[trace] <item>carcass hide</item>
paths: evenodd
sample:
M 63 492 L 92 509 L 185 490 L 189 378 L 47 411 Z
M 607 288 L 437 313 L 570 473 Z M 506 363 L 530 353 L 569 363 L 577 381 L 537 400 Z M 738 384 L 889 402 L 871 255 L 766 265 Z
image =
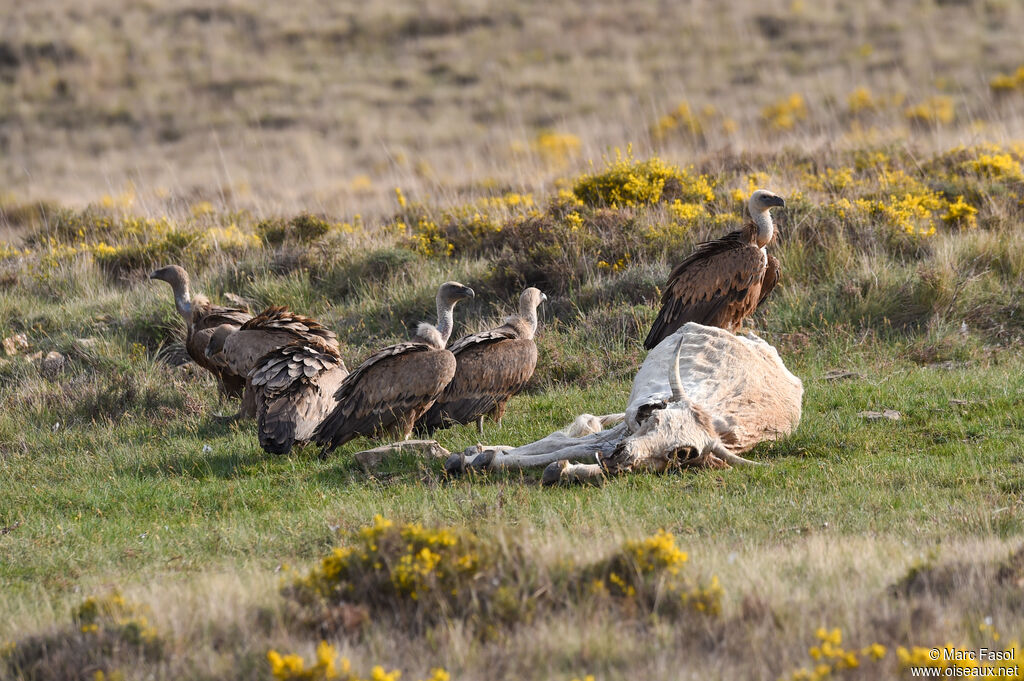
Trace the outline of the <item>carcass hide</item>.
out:
M 777 439 L 795 431 L 801 415 L 802 382 L 785 368 L 776 350 L 753 333 L 741 336 L 719 329 L 689 322 L 663 341 L 650 352 L 636 375 L 625 413 L 597 417 L 584 413 L 569 427 L 522 447 L 477 445 L 449 458 L 446 467 L 452 474 L 469 469 L 502 469 L 546 466 L 544 483 L 601 479 L 605 472 L 618 473 L 633 470 L 663 471 L 674 466 L 727 467 L 731 464 L 756 464 L 740 456 L 762 441 Z

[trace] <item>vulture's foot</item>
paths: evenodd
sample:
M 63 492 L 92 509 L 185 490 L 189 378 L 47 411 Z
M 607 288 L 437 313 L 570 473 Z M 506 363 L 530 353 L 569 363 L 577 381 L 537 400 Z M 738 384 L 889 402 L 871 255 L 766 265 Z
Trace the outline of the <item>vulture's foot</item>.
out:
M 214 421 L 225 424 L 231 424 L 243 420 L 245 416 L 240 409 L 239 411 L 231 415 L 217 414 L 213 414 L 212 417 Z

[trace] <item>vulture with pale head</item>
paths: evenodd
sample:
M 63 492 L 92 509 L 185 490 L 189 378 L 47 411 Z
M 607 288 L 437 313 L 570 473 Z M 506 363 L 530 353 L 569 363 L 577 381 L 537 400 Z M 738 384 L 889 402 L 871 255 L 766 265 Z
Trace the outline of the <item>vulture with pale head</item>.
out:
M 190 358 L 200 366 L 211 372 L 217 379 L 220 393 L 228 397 L 242 398 L 247 375 L 229 372 L 208 357 L 205 350 L 219 328 L 238 329 L 253 317 L 247 310 L 214 305 L 204 296 L 191 294 L 189 275 L 181 266 L 172 265 L 158 269 L 151 273 L 150 279 L 166 281 L 172 287 L 176 309 L 186 323 L 185 348 Z
M 372 355 L 343 380 L 334 395 L 337 404 L 315 431 L 313 439 L 322 446 L 324 454 L 361 435 L 407 439 L 417 421 L 442 393 L 455 374 L 456 362 L 454 355 L 445 347 L 453 327 L 453 310 L 457 302 L 474 296 L 473 290 L 456 282 L 447 282 L 440 287 L 436 297 L 438 321 L 436 326 L 421 322 L 412 341 L 390 346 Z
M 454 377 L 434 404 L 416 423 L 417 430 L 430 433 L 439 428 L 476 421 L 478 432 L 482 433 L 484 416 L 489 416 L 500 425 L 508 400 L 523 389 L 533 374 L 537 363 L 537 347 L 534 341 L 537 325 L 537 307 L 548 298 L 538 289 L 531 287 L 521 293 L 518 313 L 507 317 L 503 325 L 493 329 L 461 338 L 449 348 L 458 362 Z
M 662 307 L 644 343 L 646 349 L 652 349 L 686 323 L 692 321 L 703 325 L 718 327 L 735 332 L 744 320 L 760 306 L 777 283 L 779 275 L 779 261 L 773 256 L 766 253 L 766 246 L 774 239 L 775 231 L 770 208 L 785 206 L 785 201 L 779 196 L 766 190 L 756 190 L 747 203 L 750 220 L 742 228 L 716 240 L 700 243 L 696 250 L 672 271 L 662 298 Z

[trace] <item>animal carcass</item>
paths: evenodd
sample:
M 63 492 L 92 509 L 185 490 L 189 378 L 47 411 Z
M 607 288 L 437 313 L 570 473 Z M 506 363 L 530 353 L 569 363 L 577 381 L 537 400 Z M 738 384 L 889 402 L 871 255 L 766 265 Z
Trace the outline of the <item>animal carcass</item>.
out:
M 675 466 L 726 467 L 739 464 L 758 465 L 740 456 L 760 442 L 777 439 L 792 433 L 799 423 L 803 388 L 800 380 L 786 369 L 775 348 L 753 334 L 740 336 L 724 330 L 689 322 L 661 342 L 649 354 L 636 375 L 625 413 L 599 417 L 583 414 L 568 428 L 521 447 L 477 445 L 449 458 L 445 468 L 453 474 L 468 469 L 503 469 L 547 466 L 542 480 L 546 483 L 600 479 L 606 473 L 619 473 L 633 470 L 664 471 Z

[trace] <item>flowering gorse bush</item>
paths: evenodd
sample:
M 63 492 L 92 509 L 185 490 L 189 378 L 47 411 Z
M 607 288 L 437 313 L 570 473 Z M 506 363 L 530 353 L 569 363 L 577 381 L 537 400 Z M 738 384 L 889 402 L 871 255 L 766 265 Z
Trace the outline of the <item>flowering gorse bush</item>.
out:
M 805 120 L 808 115 L 808 111 L 805 99 L 798 93 L 793 93 L 764 107 L 761 113 L 762 122 L 768 129 L 776 131 L 786 131 L 792 129 L 800 122 Z
M 995 94 L 1001 95 L 1016 91 L 1024 91 L 1024 66 L 1020 66 L 1012 73 L 1007 74 L 1003 73 L 999 73 L 990 80 L 989 85 Z
M 951 97 L 939 95 L 931 97 L 915 105 L 907 107 L 904 112 L 905 117 L 912 123 L 927 126 L 933 126 L 952 123 L 955 118 L 955 104 Z
M 357 603 L 389 611 L 406 620 L 432 620 L 454 611 L 467 612 L 474 609 L 486 590 L 482 575 L 493 568 L 489 557 L 481 555 L 478 540 L 472 534 L 455 532 L 446 528 L 428 529 L 414 523 L 398 524 L 377 515 L 373 523 L 351 534 L 348 545 L 333 550 L 306 576 L 295 581 L 286 591 L 305 604 L 320 601 Z
M 268 651 L 267 658 L 272 676 L 278 681 L 399 681 L 401 674 L 399 670 L 387 671 L 383 666 L 374 666 L 366 677 L 353 672 L 350 661 L 346 658 L 340 657 L 334 647 L 322 640 L 316 648 L 316 662 L 307 667 L 301 656 L 294 654 L 281 654 L 275 650 Z M 450 681 L 450 675 L 442 668 L 435 668 L 424 681 Z
M 645 609 L 672 616 L 677 616 L 688 610 L 715 616 L 721 612 L 721 599 L 724 592 L 717 577 L 713 576 L 709 581 L 703 582 L 685 573 L 684 568 L 689 558 L 687 553 L 677 547 L 674 535 L 661 530 L 645 539 L 626 541 L 621 550 L 606 560 L 585 569 L 591 594 L 626 601 Z
M 886 646 L 876 643 L 858 649 L 847 649 L 842 646 L 843 635 L 840 629 L 836 628 L 831 629 L 819 628 L 816 633 L 817 643 L 808 649 L 808 653 L 813 662 L 812 667 L 802 667 L 780 678 L 780 681 L 822 681 L 826 679 L 841 678 L 844 671 L 862 668 L 862 664 L 874 664 L 884 659 L 887 653 Z
M 675 134 L 680 134 L 695 138 L 700 138 L 705 130 L 706 121 L 715 114 L 713 107 L 706 107 L 699 113 L 693 111 L 688 103 L 682 102 L 672 111 L 659 119 L 651 128 L 652 137 L 659 139 Z
M 688 555 L 677 546 L 673 535 L 663 531 L 642 539 L 628 541 L 608 558 L 579 566 L 571 561 L 551 570 L 523 571 L 524 547 L 484 541 L 474 535 L 445 528 L 426 528 L 414 523 L 397 523 L 377 515 L 372 523 L 350 534 L 345 545 L 332 550 L 309 573 L 286 584 L 284 593 L 306 610 L 308 624 L 319 626 L 318 618 L 343 604 L 368 608 L 374 620 L 384 614 L 414 628 L 455 618 L 486 636 L 495 636 L 498 626 L 528 621 L 539 612 L 576 606 L 582 601 L 592 601 L 604 607 L 623 608 L 623 612 L 652 613 L 675 617 L 694 612 L 715 615 L 721 611 L 722 588 L 717 578 L 702 581 L 686 571 Z M 275 655 L 270 660 L 281 668 L 300 668 L 296 658 Z M 318 668 L 327 669 L 326 656 L 318 656 Z
M 615 160 L 606 160 L 603 171 L 582 176 L 574 184 L 573 195 L 589 206 L 632 207 L 656 203 L 664 199 L 681 199 L 710 201 L 714 199 L 714 185 L 707 175 L 692 176 L 689 172 L 667 163 L 655 156 L 645 161 L 638 161 L 633 158 L 631 151 L 627 150 L 626 154 L 617 151 Z
M 560 133 L 548 130 L 540 132 L 531 144 L 531 149 L 550 165 L 557 166 L 565 165 L 571 158 L 578 154 L 581 146 L 581 141 L 579 137 L 570 133 Z
M 147 608 L 129 602 L 116 592 L 103 596 L 89 597 L 71 610 L 71 623 L 45 635 L 32 636 L 15 642 L 6 647 L 0 657 L 0 673 L 4 664 L 18 678 L 43 678 L 40 674 L 49 674 L 45 678 L 81 678 L 82 669 L 95 670 L 99 675 L 90 674 L 90 678 L 114 678 L 118 675 L 117 668 L 127 661 L 142 659 L 153 661 L 162 659 L 165 646 L 164 640 L 149 622 Z

